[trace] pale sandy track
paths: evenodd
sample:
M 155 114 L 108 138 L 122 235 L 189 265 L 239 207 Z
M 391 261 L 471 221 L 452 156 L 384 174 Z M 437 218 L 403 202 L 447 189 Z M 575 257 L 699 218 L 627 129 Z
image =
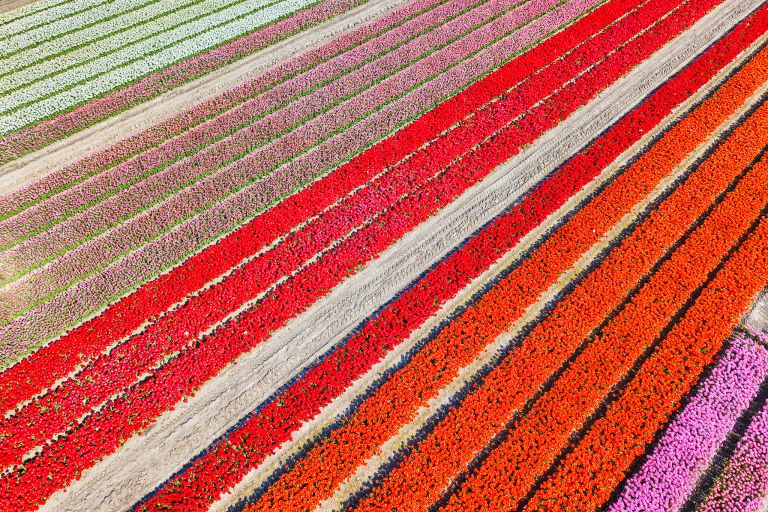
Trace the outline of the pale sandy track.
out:
M 17 9 L 26 5 L 31 4 L 38 0 L 0 0 L 0 13 L 3 13 Z
M 168 92 L 19 159 L 0 166 L 0 194 L 12 192 L 35 180 L 67 165 L 87 155 L 102 150 L 134 133 L 152 126 L 175 114 L 213 97 L 254 77 L 270 67 L 293 56 L 322 45 L 350 28 L 380 16 L 404 4 L 408 0 L 372 0 L 338 17 L 327 21 L 231 64 Z
M 751 310 L 746 316 L 743 322 L 744 326 L 751 329 L 768 333 L 768 292 L 766 292 L 756 301 Z
M 416 276 L 446 254 L 451 247 L 500 212 L 531 185 L 584 145 L 593 135 L 614 122 L 652 89 L 664 81 L 704 48 L 708 42 L 718 37 L 760 3 L 756 0 L 727 0 L 688 31 L 598 96 L 588 107 L 580 110 L 459 198 L 436 217 L 432 218 L 407 235 L 379 258 L 318 302 L 267 341 L 239 359 L 206 384 L 192 397 L 161 417 L 144 435 L 132 438 L 116 453 L 88 471 L 65 492 L 56 493 L 43 509 L 58 511 L 95 510 L 124 510 L 164 480 L 278 387 L 295 375 L 318 355 L 340 340 L 361 321 Z

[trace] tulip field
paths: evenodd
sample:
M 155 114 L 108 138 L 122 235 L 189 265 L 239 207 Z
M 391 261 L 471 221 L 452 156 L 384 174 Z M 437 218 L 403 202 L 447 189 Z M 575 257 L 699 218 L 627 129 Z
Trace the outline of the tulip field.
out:
M 0 0 L 0 511 L 383 511 L 768 512 L 768 2 L 758 0 Z

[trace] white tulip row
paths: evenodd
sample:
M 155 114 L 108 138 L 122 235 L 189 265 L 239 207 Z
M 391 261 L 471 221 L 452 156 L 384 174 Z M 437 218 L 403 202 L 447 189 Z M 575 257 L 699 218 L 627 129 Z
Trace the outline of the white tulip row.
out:
M 116 0 L 83 12 L 11 36 L 0 45 L 0 57 L 5 57 L 26 49 L 37 54 L 37 48 L 33 45 L 54 41 L 58 37 L 90 25 L 108 22 L 107 18 L 111 18 L 129 13 L 138 9 L 149 3 L 153 3 L 158 0 Z M 3 73 L 8 70 L 1 68 Z M 67 48 L 63 45 L 59 49 Z
M 0 98 L 0 113 L 9 112 L 31 102 L 42 100 L 65 90 L 86 80 L 95 79 L 124 67 L 130 68 L 142 60 L 154 61 L 158 54 L 165 55 L 162 67 L 221 42 L 251 30 L 257 26 L 276 17 L 269 14 L 269 4 L 276 0 L 244 0 L 236 3 L 220 11 L 155 35 L 119 50 L 88 61 L 84 64 L 43 79 L 24 81 L 24 87 Z M 231 0 L 207 0 L 206 5 L 210 10 Z M 272 12 L 280 12 L 279 17 L 289 11 L 279 9 L 285 0 L 272 8 Z M 12 75 L 1 80 L 3 83 L 14 80 Z M 142 74 L 129 74 L 131 80 L 138 77 Z M 135 32 L 143 32 L 143 26 L 135 28 Z M 196 41 L 193 45 L 185 44 L 189 41 Z M 153 67 L 150 71 L 159 68 Z
M 203 16 L 214 8 L 241 0 L 220 0 L 216 2 L 207 2 L 200 0 L 160 0 L 126 15 L 133 19 L 117 19 L 76 32 L 59 39 L 51 41 L 32 50 L 14 55 L 4 60 L 0 58 L 0 69 L 9 71 L 8 75 L 0 77 L 0 94 L 34 82 L 71 67 L 92 61 L 128 45 L 160 33 L 197 17 Z M 44 58 L 67 48 L 82 44 L 107 35 L 106 37 L 53 58 Z M 108 35 L 131 25 L 137 25 L 120 33 Z M 35 64 L 17 72 L 12 71 L 30 64 Z
M 252 31 L 311 4 L 314 0 L 287 0 L 275 5 L 257 10 L 222 26 L 204 32 L 172 46 L 119 67 L 115 68 L 115 61 L 112 55 L 99 59 L 90 66 L 78 68 L 79 78 L 75 83 L 83 80 L 87 68 L 95 69 L 103 73 L 93 79 L 65 90 L 61 90 L 69 77 L 69 73 L 56 76 L 50 82 L 39 82 L 52 92 L 42 93 L 35 87 L 15 92 L 2 99 L 2 112 L 6 112 L 18 105 L 32 101 L 36 102 L 0 116 L 0 133 L 8 133 L 84 102 L 152 72 L 163 68 L 175 62 Z M 177 38 L 188 35 L 183 31 Z M 133 50 L 134 59 L 138 54 Z
M 57 20 L 111 1 L 109 0 L 68 0 L 63 2 L 59 0 L 43 0 L 29 4 L 17 9 L 0 14 L 0 41 L 11 36 Z

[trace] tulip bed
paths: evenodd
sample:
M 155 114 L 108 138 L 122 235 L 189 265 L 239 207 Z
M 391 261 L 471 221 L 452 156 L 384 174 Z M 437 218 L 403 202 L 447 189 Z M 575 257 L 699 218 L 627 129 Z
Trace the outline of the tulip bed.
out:
M 768 504 L 768 335 L 743 319 L 768 282 L 768 7 L 754 0 L 412 0 L 338 33 L 147 129 L 86 152 L 80 158 L 0 197 L 0 510 L 97 510 L 441 510 L 762 511 Z M 74 132 L 238 60 L 361 7 L 359 0 L 139 0 L 43 0 L 0 15 L 0 165 L 68 136 Z M 463 233 L 451 224 L 459 214 L 477 226 Z M 484 211 L 482 197 L 502 198 L 497 210 Z

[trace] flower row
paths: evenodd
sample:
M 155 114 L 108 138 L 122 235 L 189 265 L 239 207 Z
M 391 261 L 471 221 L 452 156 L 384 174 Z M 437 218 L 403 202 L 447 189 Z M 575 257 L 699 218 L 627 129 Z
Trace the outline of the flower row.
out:
M 356 226 L 365 222 L 367 217 L 389 207 L 400 195 L 419 193 L 424 182 L 464 150 L 466 142 L 453 131 L 451 140 L 444 137 L 368 183 L 351 197 L 335 205 L 298 231 L 291 234 L 274 249 L 257 257 L 219 283 L 195 296 L 180 308 L 164 316 L 141 334 L 120 345 L 108 355 L 96 359 L 84 370 L 41 398 L 33 401 L 11 420 L 0 424 L 0 430 L 6 438 L 0 463 L 4 465 L 18 463 L 16 459 L 32 447 L 27 443 L 32 439 L 48 439 L 60 429 L 127 385 L 132 384 L 136 375 L 144 373 L 170 354 L 182 349 L 203 332 L 277 281 L 292 272 L 324 247 Z M 121 359 L 125 353 L 138 354 L 127 360 Z M 435 149 L 441 146 L 445 150 L 436 156 Z M 456 147 L 450 145 L 457 139 L 461 144 Z M 30 428 L 30 419 L 36 426 Z
M 89 47 L 100 41 L 104 43 L 104 50 L 111 51 L 109 36 L 121 31 L 127 45 L 134 40 L 148 35 L 144 29 L 136 30 L 137 34 L 133 34 L 133 30 L 144 23 L 168 15 L 169 19 L 176 19 L 175 13 L 191 5 L 197 4 L 200 0 L 186 0 L 175 5 L 167 0 L 141 0 L 137 2 L 117 1 L 55 23 L 48 24 L 38 30 L 26 31 L 7 39 L 4 51 L 0 53 L 0 65 L 4 66 L 2 88 L 4 92 L 24 85 L 25 81 L 19 81 L 20 75 L 19 71 L 34 68 L 35 75 L 28 78 L 29 82 L 73 65 L 77 65 L 83 62 L 81 55 L 90 53 L 90 58 L 97 57 L 105 52 L 93 52 Z M 66 53 L 66 59 L 56 59 Z
M 0 39 L 10 39 L 14 37 L 38 30 L 42 27 L 50 27 L 53 34 L 58 30 L 77 29 L 86 24 L 96 22 L 101 18 L 117 12 L 113 10 L 115 6 L 104 6 L 104 0 L 45 0 L 31 5 L 25 5 L 20 8 L 0 14 Z M 116 2 L 119 9 L 123 2 Z M 123 4 L 122 9 L 131 8 Z M 39 39 L 45 39 L 40 34 Z M 68 22 L 69 28 L 64 26 Z
M 340 281 L 450 201 L 479 178 L 473 175 L 458 176 L 446 174 L 443 179 L 432 180 L 430 190 L 421 190 L 421 194 L 409 196 L 387 212 L 386 216 L 366 226 L 289 280 L 279 286 L 268 296 L 235 320 L 202 339 L 160 368 L 157 373 L 108 403 L 101 411 L 90 416 L 73 430 L 42 449 L 39 455 L 24 465 L 24 469 L 11 472 L 2 480 L 2 500 L 15 503 L 25 509 L 67 483 L 78 473 L 118 447 L 120 443 L 137 431 L 148 426 L 160 414 L 221 370 L 224 366 L 268 337 L 272 332 L 336 286 Z
M 553 177 L 543 183 L 508 213 L 495 221 L 400 295 L 395 301 L 360 327 L 345 344 L 336 347 L 324 359 L 271 398 L 269 402 L 247 417 L 231 432 L 219 441 L 205 454 L 187 466 L 181 474 L 168 481 L 139 506 L 138 510 L 158 510 L 183 504 L 192 508 L 204 508 L 221 493 L 235 484 L 252 468 L 258 465 L 270 452 L 289 439 L 302 422 L 311 418 L 362 374 L 388 350 L 398 345 L 448 298 L 465 285 L 492 261 L 504 253 L 534 225 L 538 223 L 619 154 L 699 87 L 715 72 L 751 43 L 760 31 L 743 22 L 731 33 L 670 81 L 584 151 L 580 153 Z M 768 9 L 763 9 L 758 20 L 764 25 L 767 20 Z
M 765 510 L 768 491 L 768 399 L 764 399 L 757 412 L 752 418 L 747 429 L 738 444 L 734 453 L 724 466 L 715 484 L 699 509 L 705 512 L 726 512 L 736 510 L 743 512 L 757 512 Z
M 379 168 L 395 163 L 459 119 L 471 112 L 473 104 L 456 105 L 455 100 L 471 94 L 467 92 L 449 101 L 452 110 L 441 111 L 441 118 L 431 113 L 400 131 L 397 135 L 381 142 L 325 178 L 309 186 L 297 194 L 292 201 L 283 202 L 225 238 L 192 257 L 181 266 L 145 285 L 136 292 L 113 305 L 104 312 L 0 375 L 0 385 L 3 389 L 4 407 L 9 408 L 43 390 L 78 364 L 74 354 L 80 352 L 85 359 L 92 357 L 106 347 L 125 336 L 149 318 L 155 316 L 222 273 L 307 218 L 317 214 L 337 199 L 375 175 Z M 438 125 L 433 122 L 437 119 L 444 120 L 444 124 Z M 39 367 L 46 368 L 45 373 L 36 371 Z M 473 68 L 466 68 L 467 73 L 473 72 Z M 358 40 L 348 35 L 345 39 Z M 234 98 L 227 98 L 229 104 Z
M 485 122 L 479 125 L 484 127 L 483 130 L 476 131 L 475 124 L 467 125 L 462 127 L 463 132 L 467 132 L 469 139 L 466 134 L 452 135 L 459 141 L 460 145 L 453 147 L 453 149 L 444 155 L 451 158 L 468 148 L 474 143 L 472 137 L 481 137 L 492 133 L 496 128 L 495 127 L 503 126 L 508 120 L 513 119 L 521 112 L 524 105 L 517 104 L 518 110 L 514 110 L 505 112 L 505 116 L 490 116 L 493 110 L 500 110 L 505 104 L 508 100 L 494 104 L 494 108 L 483 113 L 491 122 Z M 523 90 L 529 91 L 533 90 L 535 94 L 526 96 L 526 101 L 528 105 L 535 103 L 540 96 L 544 94 L 544 88 L 540 91 L 536 91 L 537 84 L 531 82 L 529 87 Z M 429 153 L 434 159 L 435 151 L 445 151 L 445 148 L 451 148 L 450 144 L 441 149 L 441 146 L 432 146 Z M 548 84 L 549 82 L 546 75 L 542 77 L 542 84 Z M 77 297 L 82 300 L 82 294 L 78 294 Z M 449 138 L 445 144 L 451 143 Z M 184 238 L 185 242 L 189 238 Z
M 31 4 L 27 4 L 0 14 L 0 38 L 4 39 L 23 32 L 73 16 L 77 14 L 97 7 L 103 0 L 42 0 Z

